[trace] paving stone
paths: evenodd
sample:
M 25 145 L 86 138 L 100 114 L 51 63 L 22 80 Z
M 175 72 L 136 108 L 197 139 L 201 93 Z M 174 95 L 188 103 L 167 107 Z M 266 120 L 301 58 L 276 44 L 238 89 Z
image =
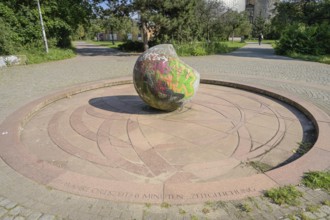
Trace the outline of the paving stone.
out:
M 16 202 L 12 202 L 8 203 L 5 207 L 7 209 L 11 209 L 18 205 Z
M 157 219 L 162 220 L 166 220 L 167 218 L 166 214 L 164 213 L 148 213 L 144 215 L 143 218 L 143 219 L 147 220 L 151 220 L 155 219 L 159 220 Z
M 112 208 L 101 208 L 98 212 L 99 215 L 104 216 L 109 216 L 111 214 L 112 210 Z
M 310 219 L 317 219 L 317 216 L 310 212 L 303 212 L 303 215 Z
M 73 212 L 71 213 L 67 216 L 63 218 L 66 219 L 75 220 L 78 219 L 99 219 L 96 217 L 98 217 L 97 215 L 84 212 Z
M 122 211 L 124 210 L 120 210 L 115 209 L 111 210 L 110 215 L 110 216 L 114 218 L 118 218 L 122 215 Z
M 53 215 L 46 214 L 42 215 L 39 219 L 40 220 L 54 220 L 57 218 Z
M 7 199 L 4 199 L 0 201 L 0 206 L 3 206 L 4 207 L 9 204 L 13 202 Z
M 6 215 L 2 217 L 2 220 L 13 220 L 15 217 L 16 216 Z
M 1 207 L 0 208 L 0 217 L 4 215 L 8 212 L 5 208 Z
M 301 218 L 297 216 L 293 216 L 290 218 L 284 218 L 287 220 L 301 220 Z
M 28 209 L 24 207 L 20 206 L 19 207 L 20 211 L 19 214 L 24 217 L 26 217 L 32 214 L 34 212 L 30 209 Z
M 257 214 L 248 214 L 243 217 L 243 219 L 259 220 L 263 220 L 265 219 L 270 220 L 274 219 L 270 216 L 265 217 L 264 215 L 259 214 L 255 213 Z
M 30 220 L 34 220 L 39 219 L 42 215 L 42 213 L 36 212 L 35 212 L 31 214 L 25 219 Z
M 129 206 L 129 210 L 131 214 L 134 217 L 132 218 L 140 219 L 142 218 L 143 212 L 143 208 L 141 208 L 141 205 L 137 205 L 133 204 Z
M 132 217 L 131 213 L 125 210 L 123 210 L 121 216 L 120 214 L 120 219 L 132 219 Z
M 327 216 L 327 214 L 323 212 L 318 210 L 318 211 L 312 213 L 315 215 L 319 218 L 322 218 Z
M 320 207 L 319 211 L 326 213 L 328 215 L 330 215 L 330 207 L 325 205 L 324 205 Z
M 16 207 L 12 209 L 8 212 L 10 215 L 17 216 L 21 211 L 21 207 L 20 206 L 16 206 Z
M 17 216 L 13 219 L 16 220 L 24 220 L 26 219 L 22 216 Z

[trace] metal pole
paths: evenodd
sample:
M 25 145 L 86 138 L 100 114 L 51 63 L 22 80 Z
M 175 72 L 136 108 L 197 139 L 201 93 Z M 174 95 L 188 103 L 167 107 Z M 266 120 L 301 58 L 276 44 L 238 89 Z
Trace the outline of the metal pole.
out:
M 48 53 L 48 45 L 46 35 L 44 26 L 43 21 L 41 10 L 39 0 L 37 0 L 38 9 L 39 13 L 40 21 L 42 29 L 43 41 L 44 41 L 46 53 Z

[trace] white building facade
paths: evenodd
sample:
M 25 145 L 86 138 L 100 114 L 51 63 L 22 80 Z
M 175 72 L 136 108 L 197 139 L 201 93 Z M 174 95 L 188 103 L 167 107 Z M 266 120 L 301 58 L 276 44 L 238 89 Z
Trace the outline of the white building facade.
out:
M 249 13 L 249 17 L 253 20 L 258 16 L 260 16 L 266 19 L 270 19 L 273 15 L 273 10 L 275 6 L 274 4 L 277 2 L 280 2 L 280 0 L 218 0 L 223 2 L 225 6 L 231 9 L 239 12 L 246 11 Z
M 222 0 L 223 3 L 228 7 L 233 10 L 240 12 L 245 10 L 246 4 L 246 0 Z

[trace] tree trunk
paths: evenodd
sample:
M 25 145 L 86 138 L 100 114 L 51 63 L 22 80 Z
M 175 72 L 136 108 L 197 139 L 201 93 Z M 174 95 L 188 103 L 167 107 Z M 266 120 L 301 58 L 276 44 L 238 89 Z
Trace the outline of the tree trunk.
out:
M 207 40 L 208 44 L 210 41 L 210 37 L 208 36 L 210 36 L 209 32 L 210 32 L 209 28 L 209 24 L 207 24 Z
M 115 44 L 114 39 L 114 35 L 112 26 L 110 26 L 111 35 L 112 41 L 113 46 Z
M 142 35 L 143 38 L 144 50 L 145 51 L 149 49 L 148 42 L 148 30 L 145 22 L 143 20 L 142 22 L 142 28 L 143 34 L 142 32 L 143 37 Z
M 234 42 L 234 29 L 232 32 L 232 42 Z

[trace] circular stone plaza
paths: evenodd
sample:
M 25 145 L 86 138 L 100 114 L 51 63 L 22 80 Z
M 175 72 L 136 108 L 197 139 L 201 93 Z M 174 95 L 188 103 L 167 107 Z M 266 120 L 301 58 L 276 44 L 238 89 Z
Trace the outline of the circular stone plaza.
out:
M 269 45 L 250 44 L 232 54 L 181 58 L 201 74 L 201 84 L 193 100 L 178 110 L 171 112 L 163 112 L 147 106 L 136 93 L 132 80 L 132 70 L 137 56 L 79 42 L 77 46 L 78 57 L 68 60 L 36 65 L 10 67 L 0 70 L 1 79 L 0 142 L 0 219 L 272 219 L 285 218 L 290 210 L 273 204 L 261 196 L 265 190 L 290 184 L 297 185 L 305 172 L 330 170 L 330 70 L 329 65 L 295 60 L 275 55 Z M 330 199 L 329 193 L 300 187 L 304 191 L 303 204 L 314 204 Z M 250 213 L 245 212 L 238 206 L 248 202 L 258 205 Z M 310 213 L 316 217 L 330 218 L 329 206 L 323 206 L 319 216 Z

